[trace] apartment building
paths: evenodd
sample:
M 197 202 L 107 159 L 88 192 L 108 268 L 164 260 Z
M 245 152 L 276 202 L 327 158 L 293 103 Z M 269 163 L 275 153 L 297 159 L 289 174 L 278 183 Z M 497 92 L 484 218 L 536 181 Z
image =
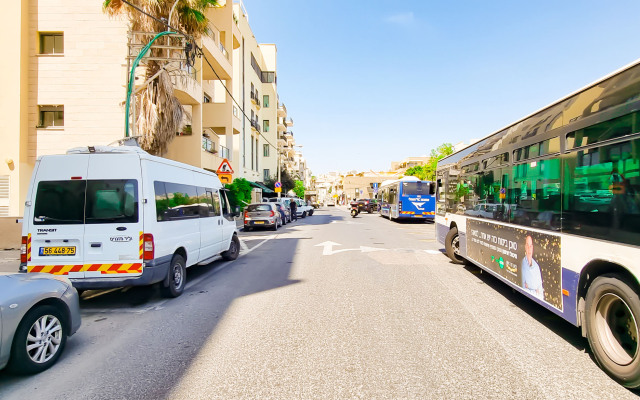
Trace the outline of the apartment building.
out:
M 67 149 L 79 146 L 112 144 L 125 137 L 125 116 L 124 105 L 128 68 L 143 43 L 150 39 L 129 32 L 126 16 L 110 18 L 102 12 L 102 2 L 80 2 L 72 0 L 18 0 L 7 3 L 4 8 L 6 19 L 0 30 L 5 38 L 12 38 L 5 49 L 5 62 L 0 67 L 3 91 L 0 115 L 0 216 L 20 216 L 36 158 L 42 155 L 64 153 Z M 263 181 L 265 176 L 276 176 L 278 167 L 277 130 L 278 106 L 276 84 L 277 51 L 275 44 L 259 44 L 251 31 L 246 10 L 241 2 L 221 0 L 219 7 L 207 9 L 210 33 L 197 41 L 203 52 L 190 67 L 174 59 L 168 66 L 182 74 L 172 74 L 175 95 L 186 111 L 183 126 L 162 156 L 214 171 L 225 158 L 230 161 L 236 177 L 243 177 L 251 181 Z M 135 90 L 144 82 L 144 63 L 136 71 Z M 135 134 L 135 124 L 131 123 L 131 133 Z

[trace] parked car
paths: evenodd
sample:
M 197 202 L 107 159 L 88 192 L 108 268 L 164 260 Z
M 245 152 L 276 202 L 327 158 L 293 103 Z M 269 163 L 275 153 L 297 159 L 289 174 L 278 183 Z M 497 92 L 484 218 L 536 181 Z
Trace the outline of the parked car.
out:
M 312 216 L 314 211 L 313 207 L 308 204 L 303 200 L 299 198 L 291 198 L 291 201 L 295 201 L 297 205 L 297 211 L 296 213 L 298 217 L 304 218 L 307 216 Z
M 186 269 L 193 265 L 210 262 L 220 255 L 227 260 L 237 259 L 239 252 L 239 241 L 234 216 L 219 178 L 209 171 L 149 154 L 138 147 L 89 146 L 72 149 L 65 154 L 40 156 L 36 161 L 25 204 L 21 258 L 21 271 L 32 273 L 44 271 L 66 275 L 78 290 L 155 284 L 160 281 L 164 297 L 177 297 L 183 292 L 186 281 Z M 50 269 L 50 265 L 65 265 L 64 269 Z
M 287 223 L 291 222 L 291 210 L 283 205 L 283 203 L 278 202 L 274 203 L 280 212 L 282 220 L 282 225 L 286 225 Z
M 22 374 L 38 373 L 51 367 L 58 359 L 63 351 L 68 337 L 72 335 L 79 329 L 81 322 L 78 293 L 67 278 L 61 275 L 16 273 L 14 274 L 0 274 L 0 369 L 6 367 L 12 372 Z
M 372 213 L 378 211 L 378 205 L 374 199 L 359 199 L 357 200 L 359 212 L 363 212 L 365 211 L 369 213 Z
M 332 200 L 327 200 L 326 205 L 327 206 L 334 206 L 336 205 L 335 200 L 331 199 Z
M 248 231 L 252 230 L 255 227 L 269 227 L 275 231 L 283 224 L 280 212 L 274 202 L 264 202 L 262 203 L 252 203 L 247 206 L 244 213 L 244 229 Z

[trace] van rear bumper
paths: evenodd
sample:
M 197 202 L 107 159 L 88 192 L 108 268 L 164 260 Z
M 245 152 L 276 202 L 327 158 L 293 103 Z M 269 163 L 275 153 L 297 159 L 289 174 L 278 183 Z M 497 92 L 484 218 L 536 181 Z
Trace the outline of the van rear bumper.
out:
M 170 264 L 172 255 L 159 258 L 145 262 L 142 275 L 133 277 L 126 277 L 120 278 L 116 277 L 100 278 L 80 278 L 70 279 L 73 286 L 77 289 L 84 290 L 114 288 L 128 286 L 139 286 L 150 285 L 161 281 L 166 278 Z

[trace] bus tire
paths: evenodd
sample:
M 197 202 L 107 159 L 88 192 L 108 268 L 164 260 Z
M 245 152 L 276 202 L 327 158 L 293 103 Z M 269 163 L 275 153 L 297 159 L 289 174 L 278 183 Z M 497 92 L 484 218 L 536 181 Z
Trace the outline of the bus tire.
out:
M 466 260 L 459 255 L 459 238 L 458 231 L 457 227 L 452 227 L 449 231 L 446 236 L 445 241 L 445 246 L 446 252 L 448 256 L 454 263 L 459 264 L 466 264 Z
M 176 253 L 173 257 L 164 282 L 161 287 L 161 292 L 164 297 L 173 298 L 180 296 L 184 290 L 186 279 L 186 263 L 183 257 Z
M 597 362 L 606 373 L 622 385 L 628 388 L 640 388 L 640 348 L 638 348 L 638 340 L 640 317 L 640 300 L 637 292 L 632 289 L 620 276 L 613 274 L 607 274 L 596 278 L 591 285 L 586 296 L 585 318 L 587 337 L 594 356 Z

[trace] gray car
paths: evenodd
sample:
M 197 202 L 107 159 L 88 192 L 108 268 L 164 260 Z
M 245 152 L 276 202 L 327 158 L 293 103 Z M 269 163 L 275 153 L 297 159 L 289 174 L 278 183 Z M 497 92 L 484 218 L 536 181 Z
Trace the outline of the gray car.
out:
M 41 372 L 52 366 L 60 356 L 65 346 L 67 338 L 77 331 L 81 323 L 78 294 L 67 278 L 63 276 L 40 273 L 30 274 L 12 274 L 0 273 L 0 369 L 5 367 L 12 372 L 22 374 L 29 374 Z
M 276 207 L 275 203 L 266 202 L 264 203 L 252 203 L 247 206 L 244 213 L 244 230 L 249 231 L 256 227 L 269 227 L 274 230 L 277 230 L 279 226 L 283 226 L 281 215 L 279 211 Z

